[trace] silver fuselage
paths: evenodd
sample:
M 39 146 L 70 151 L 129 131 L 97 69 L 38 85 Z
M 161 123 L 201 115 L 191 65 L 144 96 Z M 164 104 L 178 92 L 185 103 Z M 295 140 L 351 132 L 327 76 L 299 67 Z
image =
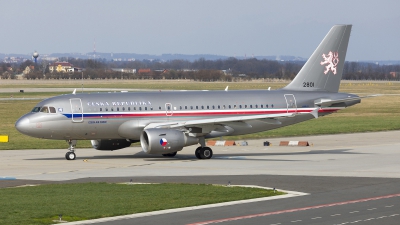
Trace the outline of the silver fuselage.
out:
M 114 93 L 90 93 L 62 95 L 46 99 L 35 106 L 40 108 L 47 107 L 54 109 L 44 112 L 31 112 L 24 115 L 16 122 L 16 127 L 20 132 L 33 137 L 48 139 L 71 140 L 118 139 L 128 139 L 132 141 L 139 140 L 143 129 L 149 124 L 153 123 L 174 122 L 224 117 L 288 113 L 306 113 L 303 115 L 278 119 L 280 123 L 267 123 L 256 120 L 247 121 L 245 126 L 241 123 L 231 123 L 229 131 L 220 132 L 216 130 L 204 134 L 205 138 L 217 137 L 228 135 L 239 135 L 259 132 L 278 128 L 314 118 L 309 112 L 318 108 L 318 115 L 323 116 L 360 102 L 360 100 L 349 101 L 327 107 L 316 106 L 315 102 L 321 99 L 327 99 L 331 100 L 358 97 L 352 94 L 311 91 L 291 91 L 282 89 L 269 91 L 264 90 L 226 91 L 169 91 Z

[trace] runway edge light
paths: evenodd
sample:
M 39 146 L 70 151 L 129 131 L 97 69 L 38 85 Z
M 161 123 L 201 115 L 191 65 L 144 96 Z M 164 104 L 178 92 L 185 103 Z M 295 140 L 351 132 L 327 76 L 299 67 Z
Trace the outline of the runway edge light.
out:
M 9 139 L 8 135 L 0 135 L 0 142 L 8 142 L 9 140 Z

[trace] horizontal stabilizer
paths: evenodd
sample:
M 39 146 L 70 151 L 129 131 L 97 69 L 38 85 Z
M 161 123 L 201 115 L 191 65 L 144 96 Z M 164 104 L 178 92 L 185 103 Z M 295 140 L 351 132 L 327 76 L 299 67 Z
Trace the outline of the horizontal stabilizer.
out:
M 322 107 L 326 107 L 330 106 L 334 104 L 343 103 L 352 101 L 361 100 L 363 98 L 376 97 L 380 95 L 368 95 L 370 96 L 356 97 L 341 99 L 334 100 L 328 99 L 319 99 L 314 102 L 314 104 Z

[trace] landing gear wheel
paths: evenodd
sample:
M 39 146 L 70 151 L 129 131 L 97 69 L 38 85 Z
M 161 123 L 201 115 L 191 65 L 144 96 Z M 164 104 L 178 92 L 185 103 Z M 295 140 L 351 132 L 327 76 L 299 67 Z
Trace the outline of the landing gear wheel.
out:
M 76 154 L 73 152 L 67 152 L 65 156 L 67 160 L 75 160 L 76 158 Z
M 75 160 L 76 158 L 76 156 L 74 152 L 77 141 L 78 140 L 66 140 L 69 145 L 68 151 L 69 150 L 65 155 L 65 158 L 68 160 Z
M 201 159 L 200 153 L 202 148 L 203 147 L 199 147 L 195 150 L 195 154 L 196 158 Z
M 203 147 L 200 152 L 200 155 L 201 159 L 210 159 L 212 157 L 213 153 L 212 149 L 208 147 Z
M 171 152 L 173 153 L 163 154 L 162 153 L 163 156 L 168 157 L 172 157 L 176 156 L 177 152 Z

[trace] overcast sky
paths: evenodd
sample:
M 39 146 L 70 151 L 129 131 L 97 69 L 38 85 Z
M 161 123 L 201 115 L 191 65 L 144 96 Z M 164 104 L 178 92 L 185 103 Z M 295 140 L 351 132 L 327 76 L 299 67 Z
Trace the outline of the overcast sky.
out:
M 161 55 L 165 53 L 178 54 L 210 54 L 230 56 L 248 56 L 289 55 L 308 58 L 332 26 L 336 24 L 353 24 L 353 27 L 346 60 L 352 61 L 361 60 L 400 60 L 400 0 L 332 0 L 328 1 L 306 0 L 253 0 L 140 0 L 114 1 L 80 0 L 58 1 L 27 0 L 11 1 L 2 0 L 0 18 L 0 53 L 17 53 L 26 54 L 37 50 L 40 54 L 57 53 L 85 53 L 93 51 L 95 39 L 97 52 L 132 53 Z

